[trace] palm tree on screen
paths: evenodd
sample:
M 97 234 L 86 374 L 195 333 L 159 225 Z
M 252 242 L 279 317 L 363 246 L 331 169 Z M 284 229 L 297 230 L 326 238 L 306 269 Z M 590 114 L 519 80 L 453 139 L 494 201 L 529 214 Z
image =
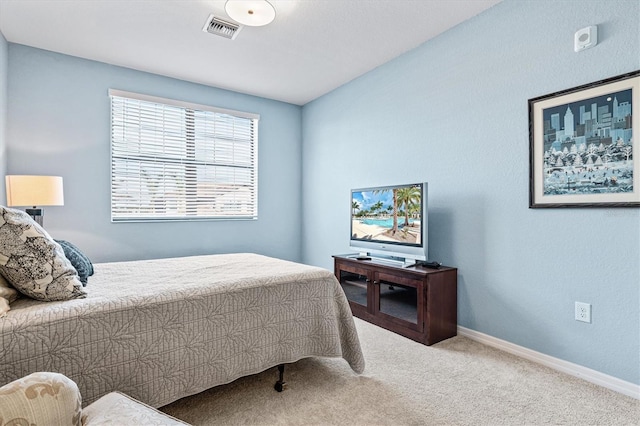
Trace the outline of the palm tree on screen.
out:
M 397 201 L 400 205 L 404 205 L 404 227 L 409 225 L 409 211 L 415 211 L 420 202 L 420 192 L 419 188 L 415 187 L 405 187 L 397 190 Z
M 374 215 L 377 215 L 379 211 L 381 211 L 384 205 L 381 201 L 377 201 L 372 207 L 371 205 L 371 210 Z

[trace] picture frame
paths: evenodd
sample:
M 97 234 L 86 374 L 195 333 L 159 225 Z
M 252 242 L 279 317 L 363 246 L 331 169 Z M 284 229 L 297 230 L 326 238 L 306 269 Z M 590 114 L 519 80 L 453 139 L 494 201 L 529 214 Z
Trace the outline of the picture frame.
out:
M 640 70 L 535 98 L 529 99 L 530 173 L 529 208 L 588 207 L 640 207 L 640 164 L 637 160 L 634 166 L 634 154 L 640 153 L 640 135 L 633 135 L 633 130 L 640 131 Z

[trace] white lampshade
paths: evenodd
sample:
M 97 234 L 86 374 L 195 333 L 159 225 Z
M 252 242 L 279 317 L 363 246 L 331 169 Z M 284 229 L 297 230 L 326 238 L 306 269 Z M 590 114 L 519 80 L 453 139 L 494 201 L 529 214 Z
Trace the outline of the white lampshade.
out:
M 63 187 L 63 178 L 58 176 L 41 176 L 19 175 L 6 175 L 6 190 L 7 206 L 60 206 L 64 205 Z
M 263 26 L 269 24 L 274 20 L 276 13 L 275 8 L 267 0 L 227 0 L 225 4 L 225 11 L 234 21 L 247 26 Z

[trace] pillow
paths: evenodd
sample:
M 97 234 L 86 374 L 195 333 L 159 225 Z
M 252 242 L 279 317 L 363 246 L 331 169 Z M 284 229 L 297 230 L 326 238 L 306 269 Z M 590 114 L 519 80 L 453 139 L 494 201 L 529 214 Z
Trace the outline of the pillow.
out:
M 0 317 L 5 316 L 10 309 L 9 307 L 10 303 L 14 301 L 19 297 L 19 293 L 6 281 L 2 275 L 0 275 Z
M 72 265 L 76 270 L 83 286 L 87 285 L 88 277 L 93 275 L 94 271 L 93 266 L 89 258 L 79 250 L 76 246 L 69 242 L 64 240 L 54 240 L 62 247 L 66 258 L 70 261 Z
M 0 272 L 15 289 L 29 297 L 43 301 L 54 301 L 87 297 L 83 288 L 76 271 L 65 256 L 62 247 L 53 240 L 45 230 L 41 227 L 25 212 L 0 206 Z

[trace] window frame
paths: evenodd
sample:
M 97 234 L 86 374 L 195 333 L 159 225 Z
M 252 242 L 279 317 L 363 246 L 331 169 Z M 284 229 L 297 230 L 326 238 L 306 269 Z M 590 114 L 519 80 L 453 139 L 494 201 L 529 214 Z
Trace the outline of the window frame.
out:
M 114 89 L 109 89 L 110 111 L 110 214 L 112 223 L 149 222 L 208 221 L 233 220 L 257 220 L 258 216 L 258 132 L 260 115 L 253 113 L 222 108 L 136 93 Z M 248 214 L 230 214 L 218 213 L 211 215 L 191 215 L 187 212 L 175 216 L 131 215 L 118 214 L 114 209 L 115 203 L 114 183 L 118 176 L 123 176 L 114 170 L 114 142 L 115 138 L 114 115 L 114 97 L 137 101 L 157 104 L 163 106 L 182 109 L 185 113 L 184 124 L 185 128 L 192 126 L 196 115 L 211 113 L 236 118 L 251 120 L 250 131 L 250 166 L 241 166 L 250 170 L 251 182 L 249 189 L 251 202 Z M 194 176 L 198 174 L 193 172 L 196 165 L 203 165 L 195 156 L 197 140 L 194 135 L 192 140 L 186 133 L 181 145 L 176 143 L 175 147 L 181 148 L 187 153 L 184 161 L 169 158 L 166 154 L 162 162 L 162 155 L 153 155 L 154 161 L 165 165 L 178 162 L 184 165 L 184 197 L 162 198 L 165 202 L 169 200 L 182 200 L 188 210 L 190 206 L 187 192 L 194 190 L 193 185 L 197 186 L 199 182 L 204 182 L 196 178 L 189 178 L 188 168 Z M 219 166 L 210 161 L 206 166 L 230 168 L 239 167 L 238 162 Z M 152 204 L 145 205 L 139 201 L 139 208 L 152 208 Z M 238 139 L 232 139 L 232 148 L 235 149 Z M 140 147 L 141 141 L 132 144 L 133 148 Z M 163 183 L 172 181 L 163 178 Z M 164 120 L 158 120 L 157 123 L 164 123 Z M 208 149 L 215 146 L 215 141 Z M 233 182 L 237 184 L 235 177 Z M 133 149 L 127 153 L 132 153 Z

